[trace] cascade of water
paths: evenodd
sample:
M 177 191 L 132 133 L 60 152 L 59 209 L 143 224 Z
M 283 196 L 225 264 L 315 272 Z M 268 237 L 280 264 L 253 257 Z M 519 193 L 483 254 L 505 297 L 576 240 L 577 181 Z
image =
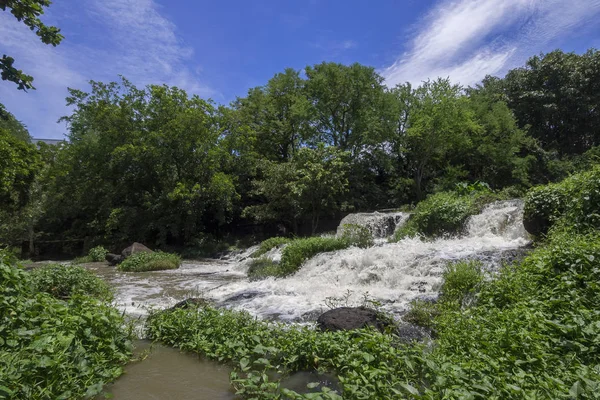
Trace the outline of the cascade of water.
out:
M 213 294 L 216 299 L 227 305 L 247 310 L 256 315 L 287 320 L 297 320 L 310 319 L 324 309 L 328 298 L 340 298 L 357 303 L 366 295 L 375 300 L 382 302 L 384 309 L 395 312 L 404 310 L 409 302 L 417 297 L 433 296 L 438 292 L 444 267 L 450 261 L 471 258 L 480 258 L 487 268 L 497 267 L 505 256 L 529 242 L 522 225 L 522 201 L 508 201 L 495 203 L 485 208 L 482 213 L 470 219 L 467 225 L 467 234 L 461 237 L 445 238 L 427 241 L 416 238 L 407 238 L 397 243 L 389 243 L 367 249 L 352 248 L 335 252 L 321 254 L 306 262 L 296 274 L 285 279 L 269 279 L 258 282 L 237 281 L 216 290 Z M 253 292 L 252 296 L 238 297 L 246 291 Z
M 343 218 L 337 229 L 338 236 L 342 235 L 344 230 L 344 225 L 357 225 L 365 227 L 370 231 L 374 238 L 385 238 L 390 236 L 397 228 L 405 223 L 410 214 L 402 212 L 383 213 L 375 212 L 373 213 L 360 213 L 350 214 Z
M 252 248 L 234 255 L 228 259 L 187 262 L 178 270 L 133 274 L 124 274 L 105 267 L 98 270 L 117 287 L 117 300 L 129 314 L 144 313 L 143 306 L 168 307 L 186 297 L 205 296 L 224 306 L 246 310 L 257 316 L 294 321 L 311 320 L 327 308 L 328 299 L 338 298 L 350 304 L 359 304 L 365 295 L 382 303 L 383 308 L 391 312 L 402 312 L 413 298 L 436 296 L 444 268 L 449 261 L 472 258 L 480 259 L 488 269 L 496 268 L 504 258 L 509 257 L 529 243 L 522 221 L 523 202 L 514 200 L 494 203 L 488 206 L 478 215 L 471 217 L 467 223 L 465 236 L 424 240 L 417 238 L 406 238 L 397 243 L 381 242 L 376 246 L 367 249 L 353 248 L 318 255 L 305 263 L 297 273 L 285 279 L 270 279 L 252 282 L 245 278 L 251 255 L 257 248 Z M 387 224 L 381 214 L 373 218 L 362 216 L 363 225 L 381 233 L 379 226 Z M 281 258 L 281 249 L 274 249 L 264 255 L 275 260 Z M 408 214 L 398 213 L 392 217 L 401 225 L 406 219 Z

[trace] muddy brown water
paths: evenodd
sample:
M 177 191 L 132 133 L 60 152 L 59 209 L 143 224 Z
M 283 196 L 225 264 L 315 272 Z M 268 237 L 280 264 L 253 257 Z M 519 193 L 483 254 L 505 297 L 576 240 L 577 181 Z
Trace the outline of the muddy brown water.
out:
M 158 344 L 152 344 L 148 341 L 137 341 L 136 346 L 136 352 L 138 356 L 147 356 L 140 361 L 130 363 L 125 368 L 124 374 L 114 383 L 106 386 L 102 395 L 98 396 L 96 400 L 111 398 L 117 400 L 224 400 L 237 398 L 230 384 L 229 379 L 230 367 L 202 359 L 196 355 L 184 353 L 177 349 Z

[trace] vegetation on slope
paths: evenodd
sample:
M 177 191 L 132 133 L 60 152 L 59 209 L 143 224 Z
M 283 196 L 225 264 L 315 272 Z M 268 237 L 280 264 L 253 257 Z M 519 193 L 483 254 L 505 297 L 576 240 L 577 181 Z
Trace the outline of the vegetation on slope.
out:
M 67 282 L 62 282 L 67 275 L 61 272 L 60 277 L 52 276 L 53 267 L 37 272 L 35 276 L 18 268 L 3 252 L 0 256 L 0 399 L 42 399 L 46 400 L 88 398 L 100 393 L 103 385 L 116 379 L 122 372 L 122 365 L 129 360 L 131 352 L 131 336 L 120 313 L 104 300 L 107 296 L 104 291 L 91 291 L 88 296 L 81 293 L 92 283 L 97 283 L 96 278 L 86 275 L 83 270 L 75 269 L 76 277 Z M 47 286 L 52 281 L 64 286 L 58 291 Z

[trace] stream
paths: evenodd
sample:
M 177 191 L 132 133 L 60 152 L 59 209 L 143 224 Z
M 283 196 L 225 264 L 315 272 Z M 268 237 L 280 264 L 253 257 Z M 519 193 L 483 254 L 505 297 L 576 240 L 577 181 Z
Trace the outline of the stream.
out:
M 397 317 L 403 314 L 412 300 L 419 298 L 435 298 L 440 288 L 444 267 L 448 262 L 466 259 L 476 259 L 481 261 L 486 271 L 493 273 L 505 262 L 509 262 L 523 255 L 530 241 L 522 223 L 523 203 L 519 199 L 489 204 L 479 215 L 469 217 L 464 235 L 428 240 L 406 238 L 397 243 L 388 243 L 386 238 L 408 220 L 408 213 L 390 213 L 352 214 L 339 224 L 350 223 L 366 226 L 377 239 L 375 246 L 366 249 L 354 248 L 320 254 L 306 262 L 296 274 L 284 279 L 271 278 L 250 283 L 246 275 L 255 247 L 219 260 L 188 260 L 177 270 L 136 273 L 124 273 L 100 263 L 87 265 L 115 288 L 117 306 L 131 318 L 143 318 L 152 309 L 163 309 L 189 297 L 202 297 L 213 301 L 216 305 L 246 311 L 260 318 L 299 323 L 310 323 L 331 306 L 358 306 L 366 300 L 380 303 L 382 309 Z M 109 388 L 115 399 L 225 399 L 233 397 L 227 378 L 229 372 L 226 368 L 168 348 L 156 347 L 146 361 L 128 366 L 125 375 Z M 281 249 L 274 249 L 265 255 L 275 261 L 281 258 Z M 159 390 L 173 387 L 173 397 L 158 394 Z M 142 387 L 152 388 L 140 398 L 136 390 Z M 175 390 L 185 385 L 185 393 Z

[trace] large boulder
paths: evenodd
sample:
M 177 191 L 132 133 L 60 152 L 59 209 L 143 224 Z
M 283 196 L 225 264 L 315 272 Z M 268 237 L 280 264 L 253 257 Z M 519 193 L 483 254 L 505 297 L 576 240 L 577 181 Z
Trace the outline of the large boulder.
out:
M 140 243 L 136 242 L 135 241 L 132 245 L 124 249 L 121 254 L 123 258 L 124 259 L 132 255 L 133 254 L 139 253 L 141 252 L 152 253 L 153 251 L 144 245 Z
M 366 307 L 342 307 L 327 311 L 318 317 L 317 322 L 317 327 L 323 331 L 334 331 L 359 329 L 369 327 L 373 327 L 381 332 L 391 331 L 395 328 L 394 324 L 380 312 Z

